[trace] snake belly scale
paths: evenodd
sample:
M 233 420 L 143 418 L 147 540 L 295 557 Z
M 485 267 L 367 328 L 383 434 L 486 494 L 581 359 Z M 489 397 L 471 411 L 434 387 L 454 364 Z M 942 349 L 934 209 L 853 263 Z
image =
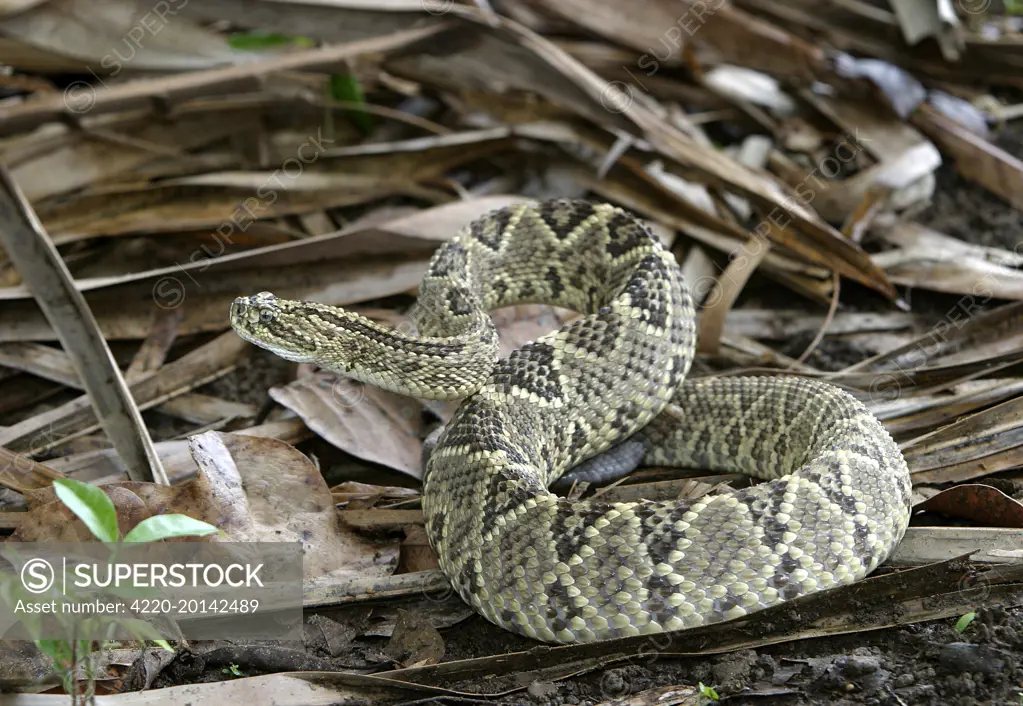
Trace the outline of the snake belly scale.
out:
M 489 620 L 509 630 L 547 642 L 572 643 L 690 628 L 736 617 L 815 591 L 856 581 L 875 569 L 901 540 L 910 519 L 910 480 L 906 463 L 890 435 L 857 399 L 833 386 L 803 378 L 723 377 L 684 381 L 695 351 L 695 313 L 676 260 L 641 223 L 618 207 L 578 201 L 552 201 L 500 209 L 477 220 L 437 250 L 420 287 L 416 334 L 389 329 L 339 307 L 279 299 L 268 293 L 239 298 L 232 306 L 231 323 L 241 336 L 288 359 L 314 363 L 386 389 L 423 398 L 463 400 L 428 459 L 422 502 L 428 536 L 443 570 L 461 597 Z M 550 492 L 547 486 L 574 466 L 632 437 L 649 443 L 643 463 L 745 473 L 768 481 L 749 488 L 678 502 L 571 501 Z M 497 361 L 497 332 L 488 311 L 525 302 L 548 303 L 582 312 L 582 317 Z M 669 402 L 683 415 L 660 414 Z

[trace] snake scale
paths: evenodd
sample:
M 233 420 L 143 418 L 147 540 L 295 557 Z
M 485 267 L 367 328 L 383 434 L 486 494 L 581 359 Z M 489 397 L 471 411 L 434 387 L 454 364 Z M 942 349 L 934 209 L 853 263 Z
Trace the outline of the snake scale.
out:
M 314 364 L 395 392 L 429 399 L 463 399 L 428 459 L 422 501 L 428 535 L 442 569 L 462 598 L 489 620 L 509 630 L 547 642 L 572 643 L 690 628 L 736 617 L 812 592 L 857 581 L 876 568 L 901 540 L 910 519 L 910 480 L 906 463 L 890 435 L 859 401 L 836 387 L 803 378 L 723 377 L 684 381 L 695 352 L 695 313 L 677 262 L 641 222 L 612 205 L 563 200 L 513 206 L 484 215 L 436 250 L 419 289 L 416 334 L 390 329 L 339 307 L 278 299 L 267 292 L 234 301 L 230 322 L 240 336 L 285 358 Z M 547 488 L 568 470 L 628 439 L 644 439 L 643 463 L 743 473 L 769 481 L 746 489 L 672 502 L 567 500 Z M 586 314 L 499 360 L 492 309 L 525 302 L 553 304 Z M 669 403 L 682 414 L 661 414 Z

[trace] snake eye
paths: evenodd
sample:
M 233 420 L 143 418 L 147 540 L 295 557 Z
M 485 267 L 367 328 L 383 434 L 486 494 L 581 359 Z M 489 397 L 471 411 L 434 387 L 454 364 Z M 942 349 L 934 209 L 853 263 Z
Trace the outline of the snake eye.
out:
M 274 314 L 271 310 L 267 309 L 262 309 L 259 313 L 259 321 L 264 324 L 269 324 L 274 318 Z

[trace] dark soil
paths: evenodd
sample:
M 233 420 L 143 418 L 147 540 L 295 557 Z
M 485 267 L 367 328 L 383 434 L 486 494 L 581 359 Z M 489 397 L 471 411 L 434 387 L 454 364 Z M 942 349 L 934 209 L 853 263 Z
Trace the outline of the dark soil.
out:
M 979 609 L 977 619 L 961 634 L 955 631 L 954 620 L 936 621 L 907 627 L 795 642 L 701 659 L 678 659 L 667 656 L 648 657 L 581 677 L 547 684 L 534 684 L 527 691 L 502 698 L 499 703 L 552 706 L 564 704 L 592 705 L 661 686 L 702 683 L 713 686 L 725 703 L 740 705 L 790 704 L 794 705 L 828 704 L 884 706 L 975 706 L 991 704 L 1019 706 L 1023 692 L 1023 665 L 1019 664 L 1023 641 L 1023 610 L 994 607 Z M 522 645 L 510 645 L 500 630 L 475 617 L 455 630 L 444 633 L 447 645 L 446 659 L 504 652 Z M 463 643 L 471 641 L 471 648 L 462 654 Z
M 921 223 L 949 235 L 976 244 L 1003 248 L 1019 253 L 1023 247 L 1023 212 L 1010 208 L 1000 199 L 978 185 L 960 179 L 954 165 L 946 162 L 937 172 L 938 187 L 932 207 L 918 218 Z M 1018 158 L 1023 157 L 1023 129 L 1005 129 L 991 139 L 995 144 Z

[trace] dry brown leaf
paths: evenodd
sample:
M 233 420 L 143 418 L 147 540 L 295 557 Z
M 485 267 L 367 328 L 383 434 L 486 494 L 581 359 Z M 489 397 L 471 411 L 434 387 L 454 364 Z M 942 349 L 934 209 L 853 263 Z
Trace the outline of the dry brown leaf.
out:
M 901 446 L 912 473 L 917 474 L 984 458 L 1023 446 L 1023 397 L 1017 397 L 979 412 L 963 417 L 944 427 L 906 442 Z
M 680 19 L 679 3 L 668 0 L 637 0 L 627 5 L 611 0 L 528 0 L 533 4 L 614 42 L 642 51 L 655 50 L 660 61 L 668 65 L 681 63 L 681 48 L 683 38 L 689 36 L 677 23 Z
M 162 367 L 158 372 L 129 384 L 129 390 L 139 409 L 146 409 L 228 372 L 249 352 L 246 343 L 230 332 Z M 80 435 L 98 428 L 96 414 L 87 397 L 79 397 L 65 404 L 27 419 L 0 431 L 0 444 L 11 450 L 32 454 L 54 447 L 64 438 Z
M 318 123 L 309 123 L 303 143 L 288 151 L 280 150 L 273 169 L 263 172 L 205 172 L 200 175 L 87 192 L 76 197 L 47 205 L 41 211 L 41 218 L 60 245 L 86 238 L 226 227 L 217 233 L 232 243 L 243 242 L 252 225 L 284 216 L 376 201 L 390 195 L 418 196 L 422 191 L 416 184 L 439 178 L 450 169 L 507 148 L 508 138 L 486 140 L 472 132 L 463 137 L 468 144 L 431 146 L 420 139 L 395 144 L 374 143 L 375 150 L 358 156 L 330 147 L 340 140 L 327 137 Z M 306 164 L 295 174 L 295 155 L 302 155 Z M 410 146 L 421 146 L 423 151 L 408 151 Z M 207 246 L 214 251 L 221 249 L 213 242 Z M 231 228 L 232 220 L 246 227 Z
M 80 290 L 90 292 L 134 283 L 152 296 L 145 302 L 150 308 L 155 297 L 162 308 L 176 308 L 193 292 L 200 294 L 230 292 L 230 297 L 237 296 L 243 277 L 266 280 L 294 265 L 304 265 L 303 269 L 290 275 L 291 280 L 309 279 L 312 267 L 319 266 L 326 278 L 330 268 L 349 267 L 351 273 L 340 273 L 335 269 L 331 280 L 324 279 L 322 286 L 328 303 L 340 303 L 329 298 L 332 284 L 334 290 L 351 291 L 350 280 L 366 280 L 367 299 L 383 297 L 396 292 L 384 292 L 372 277 L 360 276 L 360 269 L 370 269 L 365 262 L 324 263 L 329 260 L 362 256 L 400 253 L 404 256 L 428 255 L 443 241 L 451 238 L 469 222 L 489 211 L 526 200 L 516 196 L 487 196 L 425 209 L 381 223 L 370 222 L 325 235 L 238 252 L 230 251 L 230 238 L 239 234 L 230 222 L 224 224 L 225 230 L 217 248 L 205 248 L 192 253 L 189 262 L 120 276 L 87 279 L 75 282 Z M 27 298 L 29 294 L 22 288 L 0 289 L 0 301 Z M 393 260 L 384 263 L 372 263 L 374 267 L 394 270 L 403 263 L 395 264 Z M 278 286 L 298 287 L 301 281 L 289 282 L 286 277 Z M 262 271 L 241 275 L 242 268 Z M 4 332 L 0 331 L 0 340 L 23 340 L 4 337 Z M 34 331 L 31 338 L 46 338 Z M 230 275 L 239 279 L 225 282 Z M 166 291 L 156 285 L 167 284 Z M 348 303 L 360 300 L 348 298 Z M 123 295 L 114 299 L 123 301 Z
M 123 70 L 186 70 L 202 68 L 243 60 L 249 55 L 243 52 L 233 52 L 223 37 L 200 27 L 178 13 L 181 8 L 169 4 L 163 8 L 155 6 L 142 13 L 132 0 L 51 0 L 28 11 L 10 15 L 0 22 L 0 33 L 61 56 L 72 57 L 105 73 L 119 74 Z
M 398 573 L 407 573 L 430 570 L 439 568 L 438 559 L 430 544 L 424 528 L 421 524 L 410 524 L 404 526 L 405 538 L 402 542 Z
M 338 517 L 330 491 L 317 468 L 301 453 L 289 445 L 276 440 L 213 432 L 208 432 L 191 438 L 192 452 L 201 472 L 196 481 L 205 479 L 210 495 L 219 502 L 223 519 L 222 527 L 234 541 L 289 541 L 302 543 L 305 578 L 329 576 L 335 579 L 389 576 L 397 565 L 398 551 L 394 542 L 370 542 L 345 528 Z
M 91 91 L 86 87 L 75 95 L 45 94 L 0 111 L 0 133 L 6 134 L 37 126 L 43 121 L 59 119 L 63 116 L 74 117 L 84 112 L 100 116 L 109 112 L 135 109 L 153 110 L 155 97 L 161 100 L 179 99 L 221 94 L 228 88 L 237 90 L 246 84 L 257 89 L 266 76 L 277 72 L 333 68 L 339 62 L 362 55 L 396 49 L 436 34 L 444 27 L 443 23 L 434 23 L 429 26 L 349 44 L 328 46 L 223 68 L 217 68 L 167 76 L 145 81 L 126 82 L 109 86 L 100 91 Z M 221 128 L 234 129 L 238 127 L 219 120 Z
M 384 650 L 390 657 L 404 666 L 423 666 L 438 663 L 443 657 L 445 650 L 443 639 L 428 619 L 410 611 L 399 609 L 397 622 L 390 640 Z
M 896 371 L 897 381 L 929 363 L 945 362 L 979 361 L 1020 350 L 1021 334 L 1020 326 L 1023 321 L 1023 303 L 1015 302 L 987 311 L 981 311 L 981 306 L 990 300 L 990 296 L 978 291 L 977 295 L 968 295 L 956 302 L 934 326 L 904 346 L 867 359 L 846 368 L 843 373 L 866 371 Z
M 913 474 L 914 483 L 928 483 L 935 484 L 963 482 L 985 477 L 993 474 L 1020 468 L 1023 464 L 1023 444 L 990 455 L 972 459 L 930 470 L 917 472 Z
M 996 488 L 980 484 L 963 484 L 944 490 L 914 507 L 914 511 L 936 512 L 951 517 L 973 520 L 978 525 L 1013 528 L 1023 528 L 1023 505 Z
M 17 454 L 0 446 L 0 486 L 23 493 L 29 490 L 47 487 L 54 480 L 65 476 L 49 466 L 35 461 L 21 454 Z
M 888 401 L 867 402 L 871 412 L 882 421 L 893 436 L 904 438 L 908 432 L 915 431 L 919 434 L 953 422 L 962 416 L 1004 401 L 1023 395 L 1023 381 L 1013 378 L 997 378 L 965 382 L 933 395 L 919 395 Z
M 421 480 L 422 406 L 415 400 L 360 383 L 336 374 L 321 372 L 295 381 L 286 386 L 271 388 L 270 395 L 277 403 L 295 412 L 308 427 L 335 446 L 361 459 L 391 467 Z
M 302 454 L 283 441 L 209 432 L 190 439 L 192 453 L 199 470 L 195 479 L 178 486 L 163 486 L 149 483 L 121 482 L 101 487 L 117 508 L 119 528 L 123 534 L 151 515 L 179 512 L 215 525 L 227 533 L 227 538 L 207 537 L 201 541 L 291 541 L 303 544 L 305 578 L 328 577 L 335 579 L 389 576 L 397 565 L 398 553 L 396 542 L 371 542 L 360 537 L 341 525 L 330 492 L 317 468 Z M 56 500 L 52 487 L 31 492 L 32 509 L 24 515 L 10 541 L 89 541 L 92 535 L 64 504 Z M 193 537 L 175 541 L 196 541 Z
M 1023 264 L 1023 255 L 1005 249 L 978 245 L 962 241 L 913 222 L 891 221 L 879 223 L 873 230 L 873 234 L 898 247 L 872 255 L 874 262 L 883 267 L 893 282 L 917 288 L 965 295 L 978 298 L 1023 299 L 1023 274 L 1017 268 Z
M 29 160 L 23 160 L 11 169 L 11 173 L 30 201 L 34 201 L 68 192 L 125 172 L 161 157 L 155 150 L 120 144 L 112 150 L 110 142 L 99 137 L 88 139 L 77 135 L 73 140 L 52 150 L 40 151 Z M 121 129 L 134 140 L 183 153 L 223 138 L 239 128 L 220 119 L 202 116 L 182 119 L 171 124 L 156 124 L 148 123 Z M 0 109 L 0 124 L 4 118 Z
M 221 519 L 219 509 L 213 508 L 203 494 L 199 482 L 181 486 L 168 486 L 130 481 L 100 487 L 113 502 L 117 515 L 119 532 L 123 537 L 140 522 L 155 515 L 178 512 L 215 524 Z M 29 508 L 8 541 L 17 542 L 80 542 L 95 541 L 93 535 L 68 507 L 57 499 L 51 487 L 28 492 Z M 193 541 L 208 541 L 200 538 L 189 538 Z
M 75 289 L 67 264 L 40 225 L 38 219 L 6 168 L 0 168 L 0 242 L 52 327 L 87 394 L 94 416 L 115 448 L 126 461 L 129 474 L 133 479 L 164 483 L 168 481 L 146 425 L 91 311 L 81 293 Z
M 703 303 L 703 309 L 699 324 L 698 351 L 702 353 L 717 353 L 725 326 L 725 319 L 749 278 L 766 257 L 771 248 L 770 242 L 757 238 L 751 238 L 741 246 L 735 258 L 731 260 L 713 286 Z
M 126 472 L 121 459 L 110 449 L 100 449 L 63 456 L 49 461 L 55 471 L 78 480 L 102 485 L 126 479 Z M 190 452 L 189 442 L 185 440 L 158 441 L 155 445 L 172 483 L 185 481 L 196 473 L 197 467 Z M 267 423 L 234 431 L 233 434 L 275 439 L 294 445 L 314 436 L 299 418 L 290 419 Z
M 894 298 L 895 290 L 865 252 L 799 206 L 795 193 L 788 193 L 766 175 L 742 167 L 720 152 L 697 143 L 663 119 L 661 115 L 614 84 L 609 84 L 549 41 L 520 25 L 506 21 L 501 24 L 502 34 L 475 32 L 477 41 L 467 49 L 452 52 L 444 57 L 423 57 L 395 62 L 404 75 L 445 85 L 475 85 L 490 80 L 506 87 L 539 92 L 553 102 L 569 106 L 587 118 L 623 129 L 622 118 L 626 118 L 660 154 L 678 164 L 702 174 L 709 183 L 731 189 L 753 200 L 780 227 L 772 230 L 772 237 L 812 261 L 836 269 L 841 273 Z M 787 37 L 788 47 L 804 44 Z M 546 80 L 538 83 L 534 76 L 542 72 Z M 718 14 L 737 15 L 727 8 Z M 459 11 L 459 17 L 468 17 L 473 13 Z M 709 22 L 704 29 L 719 23 Z
M 336 503 L 343 503 L 356 500 L 361 501 L 370 501 L 369 505 L 364 505 L 359 507 L 370 506 L 378 500 L 385 497 L 394 499 L 415 497 L 419 497 L 419 491 L 409 488 L 394 486 L 381 486 L 353 481 L 346 481 L 330 488 Z

